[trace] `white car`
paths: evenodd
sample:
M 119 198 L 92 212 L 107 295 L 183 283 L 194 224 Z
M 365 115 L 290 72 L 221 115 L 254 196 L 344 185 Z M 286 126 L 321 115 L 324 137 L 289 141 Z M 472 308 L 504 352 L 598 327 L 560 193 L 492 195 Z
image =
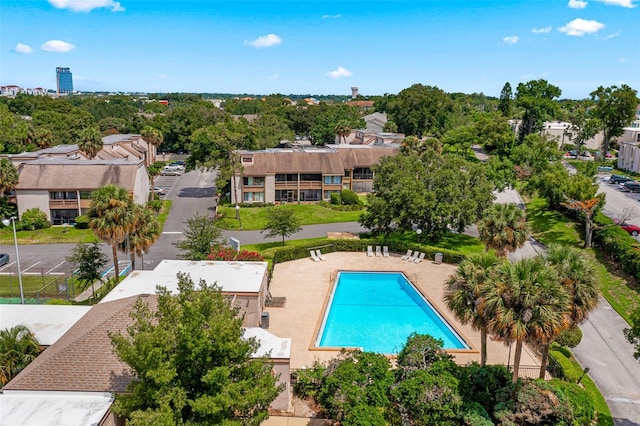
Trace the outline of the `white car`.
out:
M 178 169 L 174 168 L 164 168 L 160 173 L 161 176 L 180 176 L 182 173 L 182 171 Z
M 164 188 L 158 187 L 154 187 L 150 190 L 154 193 L 160 195 L 164 195 L 166 194 L 166 190 Z

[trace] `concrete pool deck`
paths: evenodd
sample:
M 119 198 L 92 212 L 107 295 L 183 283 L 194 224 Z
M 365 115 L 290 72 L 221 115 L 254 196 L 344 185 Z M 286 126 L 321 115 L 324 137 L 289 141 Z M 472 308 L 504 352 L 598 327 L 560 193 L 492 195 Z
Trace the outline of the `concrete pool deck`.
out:
M 304 368 L 312 365 L 315 360 L 327 361 L 337 356 L 338 350 L 314 349 L 316 334 L 324 314 L 324 309 L 335 273 L 341 270 L 366 271 L 397 271 L 404 272 L 433 305 L 457 331 L 472 348 L 467 351 L 450 351 L 459 365 L 480 361 L 480 333 L 472 329 L 470 325 L 461 325 L 443 302 L 444 284 L 448 277 L 456 271 L 456 265 L 446 264 L 436 264 L 429 260 L 425 260 L 418 264 L 402 261 L 400 254 L 393 254 L 389 257 L 370 257 L 364 252 L 338 252 L 324 254 L 326 261 L 316 262 L 309 258 L 286 262 L 275 265 L 269 289 L 272 296 L 288 298 L 284 307 L 268 307 L 264 310 L 270 313 L 269 331 L 279 337 L 292 338 L 290 365 L 292 369 Z M 509 346 L 489 337 L 487 346 L 488 364 L 508 364 Z M 540 365 L 540 361 L 531 349 L 525 345 L 523 349 L 521 365 Z M 513 363 L 514 344 L 509 365 Z

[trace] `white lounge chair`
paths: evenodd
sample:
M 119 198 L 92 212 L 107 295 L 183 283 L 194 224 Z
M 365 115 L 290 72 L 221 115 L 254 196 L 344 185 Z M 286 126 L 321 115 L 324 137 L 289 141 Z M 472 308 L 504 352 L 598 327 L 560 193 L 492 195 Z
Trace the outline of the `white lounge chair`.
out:
M 372 257 L 374 256 L 373 248 L 372 246 L 368 246 L 367 251 L 367 256 Z
M 324 257 L 319 249 L 317 250 L 316 251 L 316 255 L 320 260 L 325 261 L 327 260 L 325 256 Z
M 319 262 L 321 259 L 317 257 L 317 256 L 314 250 L 310 250 L 310 255 L 312 260 L 316 262 Z
M 380 246 L 376 246 L 376 250 L 375 255 L 377 257 L 381 257 L 382 255 L 381 248 Z
M 383 257 L 389 257 L 389 253 L 388 246 L 383 246 Z
M 414 258 L 414 263 L 419 263 L 424 259 L 425 255 L 425 253 L 420 253 L 419 258 L 418 256 L 415 260 Z
M 407 250 L 407 253 L 401 257 L 401 260 L 407 260 L 412 256 L 413 252 L 412 250 Z
M 409 262 L 415 262 L 417 260 L 420 253 L 417 251 L 415 251 L 413 255 L 413 256 L 406 260 Z

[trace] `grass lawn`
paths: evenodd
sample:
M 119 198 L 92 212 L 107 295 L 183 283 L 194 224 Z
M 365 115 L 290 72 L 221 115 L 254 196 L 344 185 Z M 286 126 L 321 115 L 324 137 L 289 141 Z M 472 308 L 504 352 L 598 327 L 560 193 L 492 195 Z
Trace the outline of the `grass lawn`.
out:
M 25 298 L 34 298 L 38 296 L 43 297 L 57 295 L 57 281 L 64 282 L 66 277 L 62 276 L 45 276 L 23 275 L 22 278 L 23 290 Z M 19 282 L 16 275 L 4 275 L 0 277 L 0 297 L 15 297 L 19 298 L 20 292 Z
M 356 211 L 338 211 L 315 204 L 291 204 L 286 206 L 292 209 L 301 221 L 301 225 L 321 224 L 326 223 L 349 222 L 357 221 L 364 210 Z M 242 225 L 240 229 L 240 223 L 235 218 L 235 206 L 222 206 L 217 210 L 220 217 L 218 221 L 219 226 L 224 229 L 234 230 L 238 229 L 249 230 L 262 230 L 266 224 L 266 208 L 262 207 L 245 207 L 240 209 L 240 214 Z
M 423 237 L 421 239 L 415 232 L 409 231 L 397 232 L 389 236 L 386 240 L 393 241 L 399 241 L 418 244 L 456 251 L 466 255 L 483 252 L 485 248 L 483 243 L 477 238 L 464 234 L 448 233 L 438 240 L 428 240 Z

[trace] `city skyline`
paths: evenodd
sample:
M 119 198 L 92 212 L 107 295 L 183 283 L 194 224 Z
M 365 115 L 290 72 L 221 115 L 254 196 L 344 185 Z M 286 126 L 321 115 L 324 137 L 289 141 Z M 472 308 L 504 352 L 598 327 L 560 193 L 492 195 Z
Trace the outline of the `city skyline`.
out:
M 5 0 L 0 4 L 1 28 L 0 85 L 56 88 L 55 67 L 71 67 L 75 90 L 82 92 L 167 92 L 350 95 L 352 85 L 364 96 L 395 93 L 416 83 L 436 86 L 447 92 L 481 93 L 498 97 L 505 82 L 510 82 L 515 91 L 518 83 L 542 78 L 562 89 L 562 98 L 583 99 L 599 86 L 626 85 L 640 89 L 640 10 L 638 0 L 444 1 L 350 1 L 346 2 L 294 1 L 267 2 L 100 0 Z

